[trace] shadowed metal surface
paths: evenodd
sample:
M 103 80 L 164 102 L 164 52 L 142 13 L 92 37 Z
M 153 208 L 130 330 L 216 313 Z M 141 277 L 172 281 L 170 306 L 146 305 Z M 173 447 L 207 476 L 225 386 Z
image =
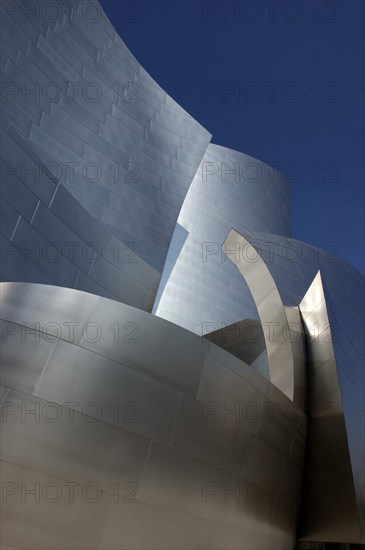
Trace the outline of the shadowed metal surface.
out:
M 336 358 L 332 343 L 336 336 L 332 334 L 327 311 L 326 300 L 319 271 L 299 306 L 301 312 L 306 333 L 309 360 L 308 365 L 309 402 L 308 414 L 309 420 L 304 482 L 303 487 L 302 507 L 298 531 L 299 540 L 331 541 L 336 542 L 340 540 L 359 544 L 363 540 L 361 530 L 361 502 L 356 502 L 354 475 L 358 490 L 361 490 L 361 481 L 352 470 L 348 442 L 347 430 L 352 428 L 346 424 L 337 372 Z M 323 326 L 324 330 L 320 331 L 316 328 Z
M 285 395 L 243 362 L 215 345 L 171 323 L 129 306 L 71 289 L 32 284 L 2 283 L 2 383 L 4 395 L 2 406 L 2 481 L 6 488 L 2 519 L 2 536 L 4 545 L 32 548 L 144 548 L 196 549 L 235 548 L 291 548 L 294 540 L 304 459 L 306 417 Z M 70 481 L 75 483 L 73 504 L 69 504 L 67 488 Z M 34 489 L 39 484 L 39 500 L 23 491 Z M 55 489 L 61 491 L 59 501 L 55 496 Z M 18 298 L 27 294 L 26 304 Z M 52 313 L 48 306 L 52 295 Z
M 290 338 L 288 321 L 285 309 L 274 280 L 263 259 L 258 254 L 254 262 L 246 260 L 252 257 L 252 250 L 256 252 L 253 246 L 240 234 L 232 229 L 222 246 L 222 250 L 236 266 L 247 284 L 257 308 L 261 323 L 266 347 L 270 381 L 274 384 L 294 402 L 304 410 L 305 404 L 305 356 L 298 358 L 294 357 L 292 339 Z
M 306 468 L 310 481 L 301 513 L 300 536 L 302 540 L 341 541 L 363 542 L 365 538 L 365 483 L 364 478 L 365 442 L 364 313 L 364 277 L 355 269 L 337 258 L 328 250 L 323 250 L 289 238 L 272 234 L 245 233 L 246 240 L 255 248 L 257 255 L 264 260 L 274 280 L 284 304 L 288 322 L 294 324 L 291 329 L 293 335 L 298 332 L 298 308 L 292 306 L 299 304 L 300 315 L 304 323 L 306 346 L 313 357 L 307 365 L 309 380 L 307 401 L 313 418 L 313 438 L 320 446 L 321 452 L 309 438 L 309 445 L 316 458 L 308 458 L 312 467 Z M 241 256 L 241 264 L 250 262 L 253 257 Z M 336 478 L 343 476 L 343 486 Z M 299 360 L 300 352 L 293 350 Z M 316 417 L 326 416 L 323 422 Z
M 259 372 L 269 380 L 269 376 L 266 349 L 262 328 L 260 321 L 247 319 L 242 321 L 212 332 L 205 335 L 204 337 L 231 353 Z
M 178 215 L 186 193 L 211 137 L 207 131 L 167 95 L 139 64 L 115 31 L 98 2 L 77 1 L 69 4 L 62 2 L 49 4 L 30 0 L 1 3 L 2 95 L 1 140 L 3 214 L 1 231 L 6 255 L 2 265 L 2 279 L 54 284 L 80 289 L 132 304 L 150 311 Z
M 129 247 L 112 235 L 93 215 L 89 213 L 49 171 L 26 140 L 20 136 L 12 126 L 3 119 L 1 133 L 2 178 L 1 183 L 1 246 L 2 250 L 1 279 L 25 282 L 36 282 L 77 288 L 110 298 L 129 303 L 146 310 L 151 310 L 159 280 L 160 274 L 139 257 L 133 244 Z M 38 166 L 36 174 L 26 176 L 25 170 L 34 171 L 34 166 Z

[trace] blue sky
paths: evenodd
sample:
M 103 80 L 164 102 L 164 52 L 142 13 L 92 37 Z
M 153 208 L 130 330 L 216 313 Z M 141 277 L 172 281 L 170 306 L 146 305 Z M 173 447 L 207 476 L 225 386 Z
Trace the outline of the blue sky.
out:
M 157 0 L 101 0 L 101 4 L 125 43 L 151 76 L 184 108 L 213 134 L 213 142 L 244 152 L 277 167 L 292 180 L 293 237 L 328 249 L 364 273 L 364 70 L 364 2 L 351 0 L 327 2 L 315 0 L 296 1 L 264 0 L 243 1 Z

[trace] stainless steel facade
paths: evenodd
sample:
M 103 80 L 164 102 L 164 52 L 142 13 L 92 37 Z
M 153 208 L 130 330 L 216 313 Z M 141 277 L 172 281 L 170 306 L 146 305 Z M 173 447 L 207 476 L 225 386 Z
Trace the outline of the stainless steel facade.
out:
M 344 540 L 358 542 L 364 538 L 364 520 L 365 516 L 364 497 L 364 408 L 361 399 L 361 384 L 359 388 L 360 393 L 353 393 L 350 411 L 348 405 L 348 385 L 344 386 L 343 371 L 346 371 L 346 379 L 355 381 L 356 373 L 347 361 L 344 363 L 339 354 L 335 354 L 334 350 L 339 343 L 336 324 L 330 322 L 329 313 L 330 306 L 323 288 L 320 272 L 318 273 L 300 305 L 303 321 L 307 335 L 308 359 L 309 403 L 308 407 L 309 427 L 301 519 L 298 531 L 299 538 L 331 541 Z M 332 519 L 336 517 L 340 519 L 336 525 Z M 318 332 L 317 328 L 322 326 L 324 331 Z
M 250 284 L 251 293 L 263 307 L 265 317 L 260 313 L 262 321 L 270 319 L 268 325 L 272 330 L 272 336 L 266 347 L 268 355 L 276 346 L 279 357 L 286 357 L 286 364 L 278 372 L 286 371 L 286 377 L 278 379 L 275 371 L 270 380 L 288 395 L 298 384 L 302 390 L 306 384 L 305 396 L 308 402 L 305 408 L 309 420 L 305 479 L 298 537 L 302 540 L 332 542 L 362 542 L 365 535 L 365 481 L 364 477 L 365 443 L 364 312 L 364 280 L 357 270 L 324 251 L 293 239 L 271 234 L 253 234 L 242 236 L 233 230 L 222 247 Z M 278 316 L 282 306 L 272 301 L 273 290 L 268 283 L 267 273 L 260 267 L 263 259 L 282 301 L 286 304 L 284 321 Z M 247 250 L 248 241 L 257 254 L 257 260 L 254 264 L 246 260 L 255 256 Z M 292 399 L 302 408 L 305 404 L 300 391 L 296 402 L 295 393 Z M 296 333 L 304 333 L 307 356 L 302 353 L 302 334 Z M 288 343 L 292 346 L 293 360 L 288 360 Z M 260 289 L 264 298 L 260 300 Z M 262 332 L 267 336 L 268 328 Z M 300 313 L 300 322 L 296 308 Z
M 1 479 L 2 501 L 1 547 L 57 550 L 113 549 L 158 550 L 294 549 L 295 541 L 361 543 L 365 540 L 364 278 L 354 269 L 325 251 L 291 239 L 290 183 L 270 166 L 241 153 L 210 143 L 211 135 L 158 86 L 126 47 L 96 1 L 54 2 L 15 1 L 1 3 L 2 103 L 1 134 L 2 259 L 1 266 Z
M 210 144 L 196 173 L 181 210 L 170 248 L 153 311 L 160 316 L 201 335 L 246 318 L 257 319 L 257 311 L 244 280 L 219 249 L 232 227 L 239 231 L 265 231 L 291 236 L 290 207 L 290 186 L 283 176 L 266 164 L 247 155 L 216 145 Z
M 9 243 L 7 260 L 3 265 L 3 279 L 56 284 L 88 291 L 150 309 L 182 202 L 211 137 L 209 133 L 168 96 L 138 63 L 115 31 L 97 2 L 80 1 L 73 5 L 58 1 L 52 5 L 29 1 L 2 2 L 1 22 L 2 72 L 2 118 L 1 139 L 2 179 L 7 202 L 3 202 L 3 240 Z M 50 258 L 58 254 L 57 262 L 43 256 L 48 253 Z M 100 261 L 92 262 L 96 254 L 103 257 Z M 34 252 L 34 243 L 43 249 Z
M 304 460 L 306 417 L 282 392 L 244 363 L 219 347 L 182 328 L 141 310 L 76 290 L 35 284 L 1 283 L 3 332 L 6 337 L 2 360 L 2 477 L 3 487 L 2 540 L 4 545 L 21 548 L 83 548 L 119 549 L 164 548 L 168 549 L 291 548 L 295 530 Z M 75 483 L 74 503 L 70 503 L 68 493 L 69 483 Z M 73 335 L 68 330 L 71 322 L 75 328 Z M 47 306 L 52 300 L 52 312 Z
M 286 309 L 282 301 L 276 284 L 267 266 L 261 256 L 257 255 L 255 262 L 247 261 L 247 257 L 252 257 L 251 252 L 257 252 L 242 235 L 232 230 L 223 245 L 223 251 L 227 251 L 247 283 L 257 308 L 263 330 L 263 336 L 265 340 L 270 381 L 303 410 L 306 410 L 306 393 L 307 393 L 305 372 L 307 359 L 300 313 L 293 308 Z M 294 327 L 295 331 L 291 331 L 290 327 Z

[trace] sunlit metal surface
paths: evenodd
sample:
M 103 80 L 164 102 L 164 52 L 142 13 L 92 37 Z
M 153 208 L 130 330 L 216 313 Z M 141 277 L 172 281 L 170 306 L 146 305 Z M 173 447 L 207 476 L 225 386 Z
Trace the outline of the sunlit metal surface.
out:
M 2 283 L 3 349 L 2 385 L 5 396 L 2 405 L 2 484 L 6 487 L 2 517 L 2 540 L 5 545 L 49 550 L 55 548 L 146 549 L 291 548 L 294 540 L 304 460 L 306 417 L 285 395 L 243 362 L 214 344 L 175 325 L 132 307 L 74 290 L 57 287 L 15 283 Z M 74 502 L 70 503 L 68 493 L 70 483 L 74 483 Z M 27 308 L 17 298 L 27 292 Z M 48 308 L 51 292 L 53 297 L 52 317 Z
M 53 284 L 80 289 L 151 310 L 171 238 L 183 200 L 211 137 L 209 133 L 162 90 L 140 65 L 115 31 L 98 2 L 79 0 L 75 3 L 56 2 L 51 6 L 30 0 L 2 3 L 1 14 L 2 92 L 1 141 L 2 197 L 2 242 L 6 255 L 1 267 L 2 279 Z
M 307 482 L 298 535 L 304 540 L 355 542 L 363 542 L 365 537 L 365 483 L 364 479 L 365 441 L 364 317 L 364 277 L 353 268 L 329 252 L 283 236 L 250 232 L 244 235 L 264 261 L 274 280 L 284 304 L 288 322 L 294 323 L 293 329 L 300 325 L 297 318 L 299 308 L 293 307 L 298 304 L 306 335 L 306 345 L 312 357 L 307 365 L 309 415 L 313 417 L 313 439 L 319 446 L 311 443 L 311 432 L 309 432 L 309 447 L 316 450 L 314 458 L 308 457 Z M 248 263 L 247 256 L 241 256 L 241 265 Z M 318 410 L 324 415 L 324 420 L 317 420 Z M 301 352 L 297 348 L 295 352 L 299 359 Z M 339 475 L 344 480 L 342 485 L 338 480 Z M 327 491 L 322 490 L 326 483 Z
M 245 319 L 258 319 L 257 309 L 243 278 L 220 249 L 232 227 L 238 231 L 269 231 L 290 236 L 291 228 L 290 184 L 280 173 L 264 163 L 247 155 L 214 144 L 210 144 L 195 175 L 182 207 L 170 247 L 153 311 L 159 316 L 201 335 Z
M 364 518 L 360 492 L 363 488 L 363 481 L 358 470 L 351 467 L 350 452 L 354 459 L 359 458 L 363 460 L 365 456 L 360 456 L 361 448 L 356 450 L 347 441 L 351 439 L 352 423 L 344 414 L 343 399 L 338 377 L 337 362 L 332 341 L 336 341 L 336 331 L 332 335 L 327 309 L 326 298 L 322 283 L 320 271 L 304 297 L 299 307 L 302 314 L 307 337 L 307 343 L 309 359 L 308 366 L 309 400 L 309 422 L 303 498 L 298 533 L 299 540 L 333 541 L 344 540 L 358 544 L 362 539 L 361 518 Z M 320 333 L 313 327 L 324 327 Z M 334 518 L 339 518 L 335 523 Z
M 364 279 L 356 270 L 335 258 L 331 253 L 291 239 L 290 182 L 269 166 L 242 153 L 209 143 L 212 135 L 170 98 L 139 64 L 110 24 L 97 1 L 55 2 L 45 10 L 42 2 L 14 0 L 1 3 L 1 72 L 3 93 L 1 127 L 1 249 L 2 332 L 0 401 L 2 405 L 2 547 L 40 549 L 229 550 L 292 550 L 295 540 L 358 543 L 365 541 Z M 238 247 L 229 253 L 241 261 L 231 262 L 221 248 L 231 230 L 239 239 Z M 271 341 L 264 323 L 278 323 L 286 330 Z M 248 326 L 257 332 L 252 342 Z
M 241 235 L 236 231 L 232 229 L 222 246 L 222 250 L 236 266 L 246 282 L 257 307 L 260 319 L 267 352 L 270 381 L 274 384 L 294 402 L 304 410 L 306 390 L 305 383 L 305 362 L 306 358 L 303 352 L 301 357 L 294 357 L 294 342 L 283 303 L 274 280 L 263 259 L 258 255 L 254 263 L 247 261 L 246 257 L 252 258 L 252 250 L 256 253 L 255 248 Z

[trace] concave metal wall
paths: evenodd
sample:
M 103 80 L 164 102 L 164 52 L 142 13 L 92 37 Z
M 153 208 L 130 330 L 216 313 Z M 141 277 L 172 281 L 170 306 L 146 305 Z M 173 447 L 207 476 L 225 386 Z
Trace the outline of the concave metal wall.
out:
M 259 550 L 276 548 L 289 549 L 293 546 L 303 470 L 306 424 L 306 417 L 279 390 L 241 361 L 219 347 L 171 323 L 126 305 L 78 291 L 44 285 L 1 283 L 2 310 L 2 476 L 3 490 L 2 543 L 12 547 L 42 548 L 163 549 L 200 549 L 242 548 Z M 74 490 L 72 503 L 68 492 L 72 482 Z
M 244 235 L 265 262 L 275 282 L 283 303 L 290 307 L 298 305 L 303 319 L 310 359 L 307 365 L 309 414 L 310 419 L 309 442 L 311 449 L 307 466 L 307 482 L 304 493 L 305 501 L 298 534 L 303 540 L 343 542 L 362 542 L 365 537 L 365 481 L 364 476 L 365 442 L 364 313 L 364 278 L 356 269 L 335 257 L 330 249 L 323 250 L 293 239 L 272 234 L 251 232 Z M 249 261 L 244 250 L 240 252 L 239 262 Z M 237 249 L 233 249 L 232 256 L 236 260 Z
M 245 154 L 216 145 L 210 144 L 195 175 L 182 207 L 169 251 L 153 311 L 159 316 L 201 335 L 245 319 L 258 319 L 256 308 L 245 282 L 236 269 L 220 250 L 232 226 L 239 231 L 266 231 L 291 236 L 290 203 L 290 184 L 282 175 L 266 164 Z
M 98 2 L 50 3 L 29 1 L 2 2 L 1 10 L 2 149 L 3 241 L 10 244 L 2 269 L 3 279 L 55 284 L 81 289 L 150 309 L 182 202 L 211 136 L 207 131 L 170 98 L 143 69 L 126 47 L 107 18 Z M 57 262 L 44 257 L 46 250 L 51 258 L 56 254 L 48 246 L 55 241 L 59 252 Z M 93 263 L 94 254 L 86 245 L 91 241 L 102 259 Z M 39 257 L 33 251 L 41 246 Z
M 330 323 L 327 308 L 326 294 L 323 288 L 321 275 L 319 271 L 299 306 L 307 335 L 308 359 L 308 387 L 309 391 L 308 414 L 308 428 L 304 483 L 298 533 L 299 540 L 307 540 L 360 543 L 365 540 L 362 521 L 364 517 L 363 498 L 364 478 L 356 463 L 364 464 L 364 454 L 359 443 L 364 441 L 364 432 L 359 413 L 350 416 L 344 397 L 344 390 L 338 368 L 346 366 L 350 379 L 354 374 L 348 366 L 337 360 L 334 350 L 338 332 L 336 325 Z M 361 405 L 361 398 L 359 403 L 353 403 L 354 410 Z M 316 328 L 322 326 L 324 331 L 319 332 Z M 353 431 L 359 432 L 354 440 Z

